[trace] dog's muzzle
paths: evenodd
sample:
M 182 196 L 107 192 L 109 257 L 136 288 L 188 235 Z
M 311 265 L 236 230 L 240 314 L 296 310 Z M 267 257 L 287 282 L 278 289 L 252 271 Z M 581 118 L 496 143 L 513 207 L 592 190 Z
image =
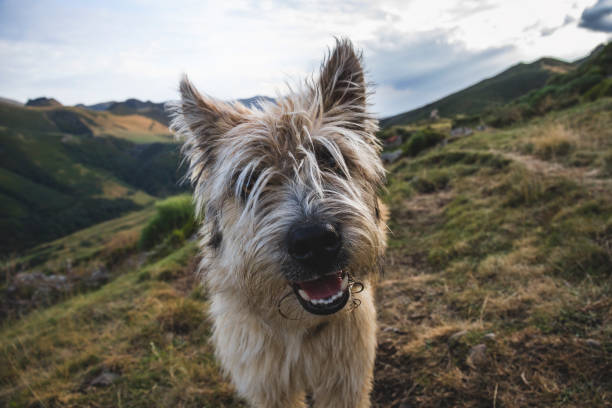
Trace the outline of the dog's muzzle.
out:
M 292 282 L 292 286 L 298 300 L 304 309 L 312 314 L 323 315 L 332 314 L 342 309 L 350 298 L 348 274 L 337 265 L 342 242 L 341 237 L 336 228 L 327 223 L 295 225 L 291 230 L 288 237 L 288 248 L 290 256 L 304 269 L 304 280 Z

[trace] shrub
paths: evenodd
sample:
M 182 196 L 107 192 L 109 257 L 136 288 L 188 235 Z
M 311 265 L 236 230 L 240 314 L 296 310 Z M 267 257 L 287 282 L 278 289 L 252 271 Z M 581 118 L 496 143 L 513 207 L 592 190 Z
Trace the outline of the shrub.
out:
M 532 105 L 528 103 L 518 101 L 520 102 L 505 105 L 496 109 L 489 115 L 485 118 L 485 122 L 487 125 L 499 128 L 509 126 L 530 118 L 536 113 Z
M 403 153 L 411 156 L 415 156 L 423 151 L 436 145 L 445 139 L 445 136 L 442 134 L 434 131 L 430 129 L 425 129 L 414 133 L 402 147 Z
M 199 326 L 205 320 L 204 309 L 201 303 L 190 299 L 181 299 L 173 303 L 169 304 L 161 314 L 157 318 L 157 319 L 163 331 L 170 331 L 179 334 L 186 334 Z
M 156 213 L 143 230 L 140 239 L 140 246 L 144 249 L 148 249 L 166 240 L 170 235 L 172 243 L 180 243 L 186 238 L 190 237 L 196 230 L 197 226 L 193 204 L 190 196 L 175 196 L 167 199 L 156 204 Z
M 612 96 L 612 78 L 607 78 L 594 86 L 587 91 L 584 95 L 585 100 L 593 101 L 599 98 L 607 96 Z
M 481 116 L 475 115 L 471 116 L 458 116 L 453 119 L 452 124 L 452 128 L 467 127 L 475 127 L 481 124 L 482 121 L 480 117 Z
M 420 193 L 425 194 L 433 193 L 437 191 L 445 189 L 448 185 L 450 181 L 450 178 L 448 172 L 436 170 L 432 170 L 427 172 L 423 172 L 415 177 L 411 182 L 413 188 Z

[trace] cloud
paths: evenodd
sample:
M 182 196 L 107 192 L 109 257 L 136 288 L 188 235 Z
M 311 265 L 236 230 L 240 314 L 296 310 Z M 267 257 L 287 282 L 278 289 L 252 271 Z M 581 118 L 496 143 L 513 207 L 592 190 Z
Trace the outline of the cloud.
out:
M 360 0 L 333 1 L 313 0 L 309 2 L 274 0 L 259 1 L 245 0 L 226 2 L 180 0 L 171 4 L 163 0 L 112 0 L 83 2 L 76 0 L 0 0 L 0 95 L 23 101 L 41 95 L 50 95 L 67 104 L 88 103 L 134 97 L 159 101 L 176 98 L 179 74 L 186 72 L 202 91 L 222 99 L 249 97 L 258 94 L 274 95 L 276 88 L 283 92 L 283 84 L 316 72 L 326 47 L 333 45 L 334 36 L 350 37 L 357 47 L 363 49 L 368 78 L 379 85 L 372 109 L 385 116 L 428 103 L 498 72 L 522 60 L 527 61 L 546 55 L 569 59 L 580 58 L 591 48 L 605 40 L 604 33 L 580 29 L 573 23 L 594 0 L 515 0 L 510 2 L 499 0 L 379 0 L 375 2 Z
M 558 26 L 554 27 L 545 27 L 540 30 L 540 34 L 544 37 L 549 36 L 553 34 L 558 30 L 574 22 L 575 18 L 569 15 L 566 15 L 562 24 Z
M 481 80 L 484 76 L 490 76 L 504 69 L 516 58 L 514 46 L 510 45 L 491 47 L 481 50 L 471 50 L 462 42 L 453 39 L 454 30 L 437 30 L 406 35 L 401 35 L 393 30 L 388 29 L 378 34 L 376 39 L 366 42 L 365 55 L 368 70 L 372 72 L 372 78 L 378 88 L 375 98 L 375 105 L 383 113 L 390 114 L 416 107 L 449 94 Z
M 452 5 L 448 12 L 452 18 L 457 19 L 473 16 L 475 14 L 487 11 L 496 8 L 500 5 L 488 0 L 465 0 Z
M 608 33 L 612 33 L 612 0 L 600 0 L 593 6 L 585 9 L 582 14 L 579 26 L 594 31 L 599 31 Z

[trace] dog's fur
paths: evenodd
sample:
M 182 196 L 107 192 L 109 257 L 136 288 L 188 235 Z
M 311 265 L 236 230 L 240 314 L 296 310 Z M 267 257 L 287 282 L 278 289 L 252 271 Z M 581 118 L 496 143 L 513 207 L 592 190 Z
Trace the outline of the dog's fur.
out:
M 239 104 L 226 104 L 199 93 L 185 76 L 180 85 L 182 100 L 170 105 L 173 132 L 185 139 L 184 150 L 197 209 L 204 219 L 201 231 L 201 275 L 209 292 L 214 344 L 219 362 L 231 378 L 239 393 L 255 407 L 278 408 L 304 407 L 306 393 L 311 394 L 315 407 L 369 407 L 376 343 L 376 314 L 373 299 L 373 285 L 386 244 L 384 217 L 377 193 L 383 182 L 384 170 L 379 157 L 380 146 L 375 134 L 377 123 L 367 111 L 367 91 L 360 57 L 348 40 L 338 40 L 334 49 L 324 61 L 318 79 L 312 79 L 283 97 L 253 110 Z M 303 267 L 288 254 L 287 237 L 292 226 L 322 221 L 335 225 L 342 240 L 336 268 L 351 277 L 350 298 L 346 306 L 333 314 L 322 316 L 309 313 L 301 305 L 291 287 L 292 282 L 317 278 L 322 273 Z

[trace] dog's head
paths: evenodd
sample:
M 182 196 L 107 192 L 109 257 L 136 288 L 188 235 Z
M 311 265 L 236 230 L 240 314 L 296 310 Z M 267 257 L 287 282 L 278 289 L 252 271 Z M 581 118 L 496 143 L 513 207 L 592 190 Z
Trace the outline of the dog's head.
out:
M 361 61 L 348 40 L 342 40 L 324 61 L 318 79 L 307 82 L 299 89 L 273 102 L 263 103 L 260 109 L 249 109 L 239 104 L 227 104 L 200 94 L 185 77 L 180 86 L 182 100 L 170 106 L 173 117 L 171 128 L 176 134 L 185 138 L 184 151 L 188 167 L 187 176 L 193 185 L 197 209 L 204 217 L 202 232 L 205 279 L 213 291 L 228 291 L 253 299 L 253 307 L 275 307 L 291 288 L 294 294 L 292 302 L 313 314 L 332 314 L 343 308 L 350 297 L 349 278 L 360 280 L 378 269 L 385 245 L 385 228 L 377 195 L 384 178 L 384 170 L 379 157 L 380 146 L 375 134 L 377 124 L 367 111 L 367 93 Z

